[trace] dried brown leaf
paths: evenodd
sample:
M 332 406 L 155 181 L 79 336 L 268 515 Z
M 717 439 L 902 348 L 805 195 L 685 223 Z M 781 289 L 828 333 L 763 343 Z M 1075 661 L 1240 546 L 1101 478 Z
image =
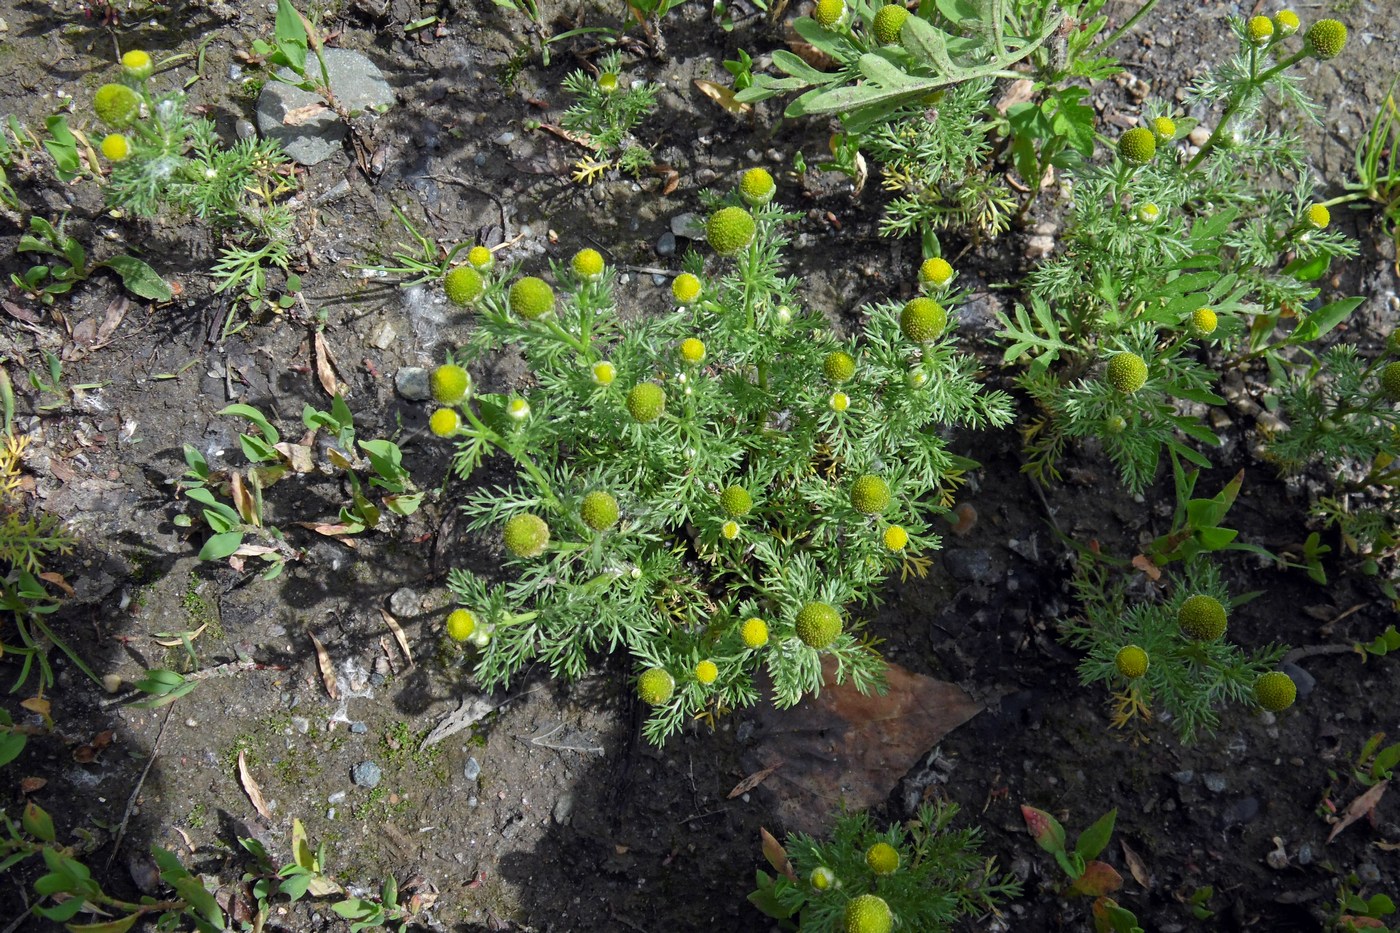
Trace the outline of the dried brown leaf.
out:
M 31 310 L 9 301 L 0 301 L 0 306 L 12 317 L 22 322 L 30 324 L 40 324 L 41 318 Z
M 45 778 L 30 776 L 22 779 L 19 786 L 20 793 L 26 795 L 34 793 L 46 786 L 48 782 Z
M 693 83 L 698 90 L 732 114 L 741 115 L 749 113 L 752 109 L 750 104 L 736 101 L 734 89 L 703 79 L 695 79 Z
M 294 473 L 305 474 L 313 472 L 315 467 L 311 445 L 299 443 L 295 444 L 283 441 L 273 446 L 290 465 Z
M 1149 889 L 1153 886 L 1151 875 L 1142 859 L 1128 844 L 1125 840 L 1119 839 L 1125 861 L 1132 876 L 1142 888 Z
M 283 117 L 283 125 L 290 126 L 300 126 L 312 121 L 319 119 L 322 115 L 332 113 L 327 106 L 318 103 L 290 109 Z
M 329 654 L 319 639 L 313 633 L 307 632 L 316 652 L 318 665 L 324 686 L 331 700 L 338 699 L 338 691 L 334 669 Z
M 51 703 L 46 699 L 38 696 L 24 699 L 20 705 L 24 708 L 41 716 L 46 720 L 51 719 Z
M 782 765 L 781 760 L 773 765 L 752 773 L 739 782 L 727 795 L 727 799 L 732 799 L 753 790 Z
M 1005 115 L 1008 109 L 1016 104 L 1028 102 L 1034 97 L 1036 88 L 1035 83 L 1029 79 L 1023 78 L 1011 82 L 1004 93 L 995 103 L 995 107 L 999 114 Z
M 105 346 L 126 315 L 131 303 L 127 298 L 123 296 L 112 301 L 106 308 L 102 322 L 98 327 L 96 335 L 97 341 L 93 348 Z
M 317 376 L 321 386 L 330 396 L 343 395 L 347 388 L 337 378 L 335 364 L 323 334 L 319 331 L 314 334 L 314 353 Z
M 76 596 L 74 588 L 68 584 L 63 575 L 57 572 L 49 571 L 38 573 L 39 578 L 58 587 L 70 597 Z
M 772 834 L 765 827 L 760 827 L 762 850 L 765 858 L 774 869 L 791 880 L 796 881 L 797 877 L 789 858 L 784 848 Z
M 1352 801 L 1346 808 L 1337 824 L 1333 827 L 1326 840 L 1329 843 L 1341 832 L 1362 817 L 1371 815 L 1381 800 L 1389 784 L 1389 780 L 1381 780 Z
M 166 639 L 156 638 L 156 643 L 164 647 L 171 648 L 181 647 L 185 642 L 185 638 L 178 638 Z M 209 623 L 206 622 L 193 632 L 188 635 L 189 642 L 193 642 L 207 628 Z
M 249 491 L 241 474 L 234 471 L 230 477 L 230 494 L 236 510 L 245 523 L 252 525 L 260 525 L 256 497 Z
M 1155 582 L 1161 579 L 1162 571 L 1149 558 L 1142 554 L 1138 554 L 1131 559 L 1132 566 L 1147 575 L 1149 579 Z
M 410 665 L 414 663 L 407 638 L 399 623 L 385 610 L 381 606 L 380 611 L 386 624 L 393 634 L 404 656 Z
M 239 775 L 242 786 L 255 809 L 265 819 L 271 820 L 272 816 L 258 784 L 253 778 L 246 762 L 246 750 L 240 749 L 237 761 Z

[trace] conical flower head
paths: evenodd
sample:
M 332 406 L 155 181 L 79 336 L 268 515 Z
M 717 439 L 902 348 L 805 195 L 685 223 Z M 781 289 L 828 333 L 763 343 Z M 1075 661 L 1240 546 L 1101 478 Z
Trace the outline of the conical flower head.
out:
M 720 506 L 725 515 L 731 518 L 740 518 L 749 514 L 753 506 L 753 501 L 749 492 L 740 485 L 730 485 L 720 495 L 719 500 Z
M 446 632 L 451 639 L 458 642 L 466 641 L 477 629 L 477 623 L 474 614 L 468 610 L 459 608 L 451 612 L 446 621 Z
M 665 703 L 672 696 L 675 686 L 674 678 L 663 668 L 653 667 L 642 673 L 638 679 L 637 688 L 638 695 L 647 705 L 658 706 Z
M 1328 60 L 1339 55 L 1345 46 L 1347 39 L 1347 29 L 1344 24 L 1334 19 L 1324 19 L 1314 22 L 1306 34 L 1306 44 L 1309 52 L 1315 57 L 1322 60 Z
M 1155 155 L 1156 147 L 1156 138 L 1151 130 L 1140 127 L 1134 127 L 1124 132 L 1118 143 L 1118 154 L 1126 164 L 1133 166 L 1142 166 L 1151 161 Z
M 843 0 L 816 0 L 811 14 L 813 19 L 819 24 L 827 28 L 833 27 L 844 17 L 846 10 Z
M 833 607 L 824 603 L 814 601 L 806 603 L 799 611 L 795 623 L 796 634 L 803 643 L 815 649 L 820 650 L 827 648 L 840 636 L 842 629 L 840 613 Z
M 673 280 L 671 288 L 673 296 L 678 303 L 686 304 L 694 300 L 701 294 L 702 284 L 698 277 L 690 273 L 682 273 Z
M 1117 390 L 1126 394 L 1133 394 L 1144 386 L 1147 380 L 1148 370 L 1144 360 L 1136 354 L 1129 352 L 1120 352 L 1111 357 L 1107 366 L 1107 380 Z
M 435 368 L 430 375 L 429 382 L 430 393 L 435 401 L 445 405 L 453 405 L 462 401 L 471 389 L 471 379 L 469 373 L 462 367 L 455 364 L 445 364 Z
M 913 343 L 927 343 L 937 339 L 947 325 L 947 314 L 942 306 L 930 298 L 920 297 L 910 300 L 903 308 L 900 317 L 901 333 Z
M 834 383 L 843 383 L 852 378 L 855 372 L 856 364 L 854 359 L 848 354 L 843 351 L 834 351 L 827 354 L 823 361 L 823 374 L 830 381 Z
M 923 261 L 920 267 L 918 277 L 921 285 L 939 287 L 946 285 L 952 278 L 954 271 L 953 267 L 944 259 L 940 257 L 933 257 Z
M 94 95 L 93 104 L 94 113 L 105 123 L 113 127 L 122 127 L 131 123 L 138 116 L 141 101 L 139 95 L 131 88 L 122 84 L 111 83 L 101 86 Z
M 1152 131 L 1157 142 L 1164 143 L 1172 141 L 1175 137 L 1177 129 L 1175 122 L 1169 117 L 1164 116 L 1153 119 L 1152 123 Z
M 763 647 L 769 641 L 769 630 L 767 625 L 761 618 L 751 617 L 742 624 L 740 631 L 740 636 L 745 647 L 752 649 Z
M 648 424 L 657 421 L 664 413 L 666 401 L 665 391 L 657 383 L 643 382 L 633 387 L 626 398 L 626 408 L 633 419 L 639 423 Z
M 1300 20 L 1296 13 L 1290 10 L 1283 10 L 1274 15 L 1274 23 L 1276 30 L 1281 37 L 1288 37 L 1296 33 L 1300 27 Z
M 885 46 L 899 43 L 902 26 L 909 16 L 909 10 L 900 3 L 891 3 L 882 7 L 876 14 L 873 20 L 873 31 L 878 41 Z
M 1277 671 L 1260 674 L 1254 685 L 1254 696 L 1259 705 L 1270 712 L 1279 712 L 1292 706 L 1296 699 L 1297 689 L 1295 682 L 1285 673 Z
M 900 862 L 900 856 L 898 850 L 886 842 L 877 842 L 866 851 L 865 857 L 866 863 L 870 870 L 877 875 L 887 875 L 892 874 L 898 869 Z
M 1149 666 L 1149 658 L 1145 650 L 1135 645 L 1126 645 L 1119 650 L 1115 657 L 1115 666 L 1119 673 L 1128 678 L 1135 679 L 1144 676 Z
M 849 901 L 845 909 L 843 917 L 845 933 L 890 933 L 893 926 L 893 915 L 886 901 L 874 894 L 862 894 Z
M 1209 595 L 1197 594 L 1189 597 L 1181 605 L 1178 612 L 1178 623 L 1183 634 L 1192 639 L 1203 641 L 1214 641 L 1223 635 L 1227 626 L 1227 613 L 1225 607 L 1217 600 Z
M 575 253 L 571 260 L 571 269 L 581 280 L 592 281 L 599 279 L 602 275 L 605 264 L 602 256 L 598 251 L 591 248 L 584 248 Z
M 866 474 L 858 477 L 852 484 L 850 498 L 853 507 L 859 512 L 865 515 L 874 515 L 883 513 L 890 503 L 890 492 L 888 484 L 882 477 L 872 474 Z
M 1392 402 L 1400 402 L 1400 362 L 1390 362 L 1382 369 L 1380 377 L 1381 392 L 1386 399 Z
M 747 203 L 755 206 L 767 204 L 772 200 L 776 192 L 776 186 L 774 180 L 769 172 L 762 168 L 753 168 L 746 171 L 741 178 L 739 189 L 742 199 Z
M 733 255 L 751 243 L 756 231 L 755 221 L 749 212 L 740 207 L 726 207 L 715 212 L 707 221 L 706 232 L 708 244 L 721 256 Z
M 483 277 L 475 268 L 468 264 L 453 268 L 444 277 L 443 284 L 446 295 L 453 304 L 466 307 L 482 296 L 485 287 Z
M 1257 46 L 1263 46 L 1269 44 L 1273 37 L 1275 29 L 1274 22 L 1268 16 L 1258 15 L 1249 19 L 1246 25 L 1246 32 L 1251 43 Z
M 520 558 L 532 558 L 542 554 L 550 540 L 550 530 L 548 524 L 540 517 L 531 513 L 520 513 L 507 520 L 503 530 L 503 541 L 507 550 L 513 555 Z
M 555 296 L 552 288 L 540 278 L 532 276 L 526 276 L 514 283 L 509 290 L 508 301 L 511 311 L 524 319 L 533 321 L 551 312 L 555 304 Z
M 598 490 L 585 495 L 580 505 L 580 517 L 589 528 L 595 531 L 603 531 L 613 526 L 619 519 L 619 507 L 615 498 L 607 492 Z
M 1202 338 L 1211 334 L 1218 328 L 1218 318 L 1215 312 L 1209 308 L 1200 308 L 1192 313 L 1188 327 L 1189 332 L 1193 337 Z

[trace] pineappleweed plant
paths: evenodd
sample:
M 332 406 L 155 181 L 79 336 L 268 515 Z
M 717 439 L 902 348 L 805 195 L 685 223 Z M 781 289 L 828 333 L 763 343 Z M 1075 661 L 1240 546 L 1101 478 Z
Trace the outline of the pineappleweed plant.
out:
M 552 282 L 492 265 L 485 273 L 475 333 L 440 373 L 435 432 L 455 440 L 455 469 L 465 480 L 490 456 L 514 462 L 512 480 L 474 489 L 462 502 L 471 530 L 500 540 L 507 558 L 498 580 L 454 569 L 449 584 L 476 623 L 477 677 L 488 689 L 507 684 L 525 665 L 544 664 L 558 677 L 582 676 L 594 651 L 626 650 L 636 670 L 639 696 L 653 708 L 644 733 L 658 744 L 692 718 L 756 703 L 760 668 L 766 670 L 777 706 L 791 706 L 823 685 L 823 658 L 830 658 L 836 678 L 866 691 L 881 687 L 883 665 L 859 618 L 893 570 L 926 567 L 946 493 L 967 464 L 949 453 L 939 432 L 945 425 L 1002 426 L 1011 419 L 1008 397 L 980 389 L 974 360 L 956 351 L 946 310 L 959 295 L 930 296 L 864 308 L 860 333 L 838 337 L 820 310 L 803 306 L 794 279 L 783 275 L 784 225 L 797 217 L 770 203 L 775 189 L 766 171 L 750 170 L 736 195 L 713 202 L 707 230 L 715 261 L 692 257 L 662 306 L 622 327 L 613 293 L 615 274 L 592 249 L 553 269 Z M 521 350 L 534 376 L 532 389 L 514 396 L 472 394 L 468 369 L 507 345 Z

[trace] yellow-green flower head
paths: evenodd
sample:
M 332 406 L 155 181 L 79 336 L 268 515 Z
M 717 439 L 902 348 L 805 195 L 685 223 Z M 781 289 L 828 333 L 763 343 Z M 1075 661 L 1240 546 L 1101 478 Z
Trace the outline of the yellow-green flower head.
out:
M 1139 221 L 1145 224 L 1150 225 L 1157 223 L 1160 219 L 1162 214 L 1161 210 L 1157 204 L 1151 202 L 1147 202 L 1138 207 L 1136 212 L 1136 216 Z
M 112 162 L 124 161 L 130 154 L 130 143 L 128 137 L 122 134 L 113 133 L 106 136 L 102 139 L 100 146 L 103 155 Z
M 901 311 L 900 320 L 901 331 L 906 338 L 915 343 L 926 343 L 935 340 L 943 331 L 947 323 L 947 314 L 943 307 L 931 298 L 917 297 L 908 302 Z
M 1218 318 L 1215 312 L 1209 308 L 1199 308 L 1191 314 L 1188 325 L 1188 330 L 1191 336 L 1199 339 L 1211 335 L 1218 327 Z
M 458 642 L 466 641 L 477 630 L 477 622 L 473 613 L 466 609 L 459 608 L 450 613 L 446 621 L 446 632 L 451 639 Z
M 1323 204 L 1312 204 L 1306 210 L 1304 216 L 1304 222 L 1307 227 L 1316 230 L 1324 230 L 1330 223 L 1330 212 Z
M 530 405 L 526 399 L 519 397 L 514 397 L 507 402 L 506 409 L 506 414 L 512 419 L 518 421 L 522 421 L 528 418 L 531 412 Z
M 819 891 L 829 890 L 838 885 L 837 878 L 832 870 L 824 866 L 818 866 L 809 874 L 809 882 L 813 888 Z
M 1400 401 L 1400 362 L 1391 362 L 1381 369 L 1380 384 L 1382 395 L 1388 400 L 1392 402 Z
M 769 630 L 767 625 L 761 618 L 751 617 L 742 624 L 740 631 L 740 636 L 743 643 L 747 648 L 754 649 L 760 648 L 767 644 L 769 637 Z
M 490 249 L 481 245 L 472 247 L 468 252 L 467 257 L 468 263 L 479 271 L 487 271 L 494 265 L 494 255 Z
M 105 123 L 114 127 L 122 127 L 131 123 L 139 113 L 141 101 L 139 95 L 131 88 L 122 84 L 111 83 L 101 86 L 95 93 L 93 103 L 94 114 Z
M 727 517 L 734 518 L 740 518 L 748 515 L 753 507 L 753 500 L 749 492 L 740 485 L 731 485 L 722 491 L 719 497 L 720 508 Z
M 1227 615 L 1225 607 L 1213 597 L 1201 593 L 1190 597 L 1183 602 L 1178 612 L 1178 623 L 1183 633 L 1190 638 L 1202 641 L 1214 641 L 1223 635 L 1227 626 Z
M 1147 381 L 1148 369 L 1143 359 L 1136 354 L 1129 352 L 1118 352 L 1111 357 L 1107 366 L 1107 380 L 1117 390 L 1126 394 L 1134 393 L 1143 387 Z
M 845 392 L 837 391 L 829 396 L 828 403 L 829 407 L 835 412 L 842 413 L 848 410 L 850 406 L 850 398 Z
M 1105 420 L 1104 428 L 1110 434 L 1120 434 L 1127 428 L 1127 421 L 1120 415 L 1112 415 Z
M 612 72 L 604 72 L 599 75 L 597 79 L 597 85 L 599 90 L 606 94 L 610 94 L 616 92 L 620 86 L 619 74 Z
M 1285 673 L 1277 671 L 1260 674 L 1254 685 L 1254 695 L 1257 703 L 1264 709 L 1271 712 L 1279 712 L 1292 706 L 1296 700 L 1297 688 L 1293 680 Z
M 847 11 L 843 0 L 816 0 L 811 15 L 816 22 L 826 28 L 831 28 L 841 21 Z
M 626 399 L 626 408 L 633 419 L 639 423 L 648 424 L 655 422 L 661 417 L 665 410 L 666 396 L 662 387 L 652 382 L 643 382 L 633 386 Z
M 759 206 L 769 203 L 773 198 L 776 192 L 776 186 L 774 180 L 768 171 L 760 167 L 756 167 L 746 171 L 741 178 L 739 189 L 740 195 L 745 202 L 753 206 Z
M 703 361 L 706 356 L 706 346 L 699 338 L 691 337 L 682 341 L 679 348 L 681 357 L 686 363 L 694 365 Z
M 1174 120 L 1166 116 L 1160 116 L 1151 121 L 1151 128 L 1157 143 L 1168 143 L 1175 139 L 1177 128 Z
M 872 474 L 865 474 L 858 477 L 852 485 L 850 495 L 851 503 L 856 510 L 866 515 L 874 515 L 884 512 L 890 502 L 890 492 L 888 484 L 882 477 Z
M 1140 127 L 1134 127 L 1124 132 L 1118 143 L 1118 152 L 1121 159 L 1127 164 L 1133 166 L 1144 166 L 1154 158 L 1156 150 L 1156 138 L 1151 130 Z
M 842 622 L 839 612 L 833 607 L 824 603 L 813 601 L 802 606 L 797 615 L 795 625 L 796 634 L 801 641 L 808 646 L 818 650 L 825 649 L 837 640 L 842 630 Z
M 610 362 L 605 360 L 594 363 L 590 369 L 591 378 L 597 385 L 606 387 L 610 385 L 615 381 L 616 375 L 616 367 Z
M 121 63 L 124 74 L 132 80 L 141 81 L 148 79 L 153 73 L 154 67 L 150 54 L 142 50 L 133 50 L 125 53 L 121 58 Z
M 722 525 L 720 531 L 722 537 L 726 540 L 734 540 L 740 533 L 741 529 L 739 524 L 735 521 L 731 520 L 727 520 Z
M 899 868 L 900 858 L 898 850 L 884 841 L 873 844 L 866 852 L 865 856 L 866 864 L 875 875 L 887 875 L 892 874 Z
M 699 662 L 696 666 L 693 673 L 697 681 L 704 685 L 709 685 L 714 683 L 717 679 L 719 675 L 719 670 L 717 665 L 712 661 L 707 659 Z
M 599 252 L 591 248 L 584 248 L 575 253 L 571 261 L 571 268 L 575 275 L 586 281 L 593 281 L 601 278 L 604 268 L 604 260 Z
M 1337 56 L 1344 49 L 1347 39 L 1347 29 L 1344 24 L 1334 19 L 1321 19 L 1312 24 L 1306 35 L 1306 45 L 1309 52 L 1315 57 L 1322 60 L 1328 60 Z
M 1257 46 L 1264 46 L 1269 44 L 1273 37 L 1275 29 L 1274 23 L 1268 16 L 1258 15 L 1249 19 L 1246 25 L 1246 32 L 1251 43 Z
M 1274 15 L 1274 23 L 1277 33 L 1282 37 L 1288 37 L 1296 33 L 1300 27 L 1300 20 L 1296 13 L 1291 10 L 1284 10 Z
M 457 411 L 452 408 L 440 408 L 431 415 L 429 421 L 429 426 L 431 433 L 438 437 L 446 438 L 454 436 L 460 430 L 461 420 Z
M 893 915 L 886 901 L 874 894 L 862 894 L 850 900 L 847 904 L 843 915 L 844 933 L 890 933 L 893 926 Z
M 674 678 L 664 668 L 654 667 L 645 671 L 639 676 L 637 687 L 638 695 L 647 705 L 658 706 L 665 703 L 672 696 L 675 686 Z
M 687 304 L 698 298 L 702 290 L 702 284 L 698 277 L 690 273 L 682 273 L 673 280 L 671 288 L 672 294 L 676 301 L 681 304 Z
M 1119 649 L 1115 657 L 1115 666 L 1118 672 L 1127 678 L 1134 679 L 1144 676 L 1149 666 L 1149 658 L 1145 650 L 1135 645 L 1127 645 Z
M 901 29 L 909 15 L 909 11 L 900 3 L 891 3 L 884 6 L 877 11 L 873 20 L 873 31 L 876 38 L 882 45 L 890 45 L 899 43 Z
M 551 312 L 555 304 L 555 296 L 552 288 L 542 279 L 532 276 L 526 276 L 514 283 L 509 290 L 508 299 L 510 310 L 524 319 L 533 321 Z
M 754 237 L 756 229 L 755 222 L 751 214 L 742 208 L 731 206 L 718 210 L 708 219 L 706 227 L 707 240 L 710 246 L 721 256 L 733 255 L 750 244 Z
M 854 358 L 842 351 L 832 351 L 826 355 L 823 361 L 823 374 L 830 381 L 834 383 L 843 383 L 852 378 L 855 372 L 856 364 Z
M 940 257 L 933 257 L 923 261 L 919 270 L 918 277 L 921 285 L 940 288 L 948 284 L 953 277 L 954 269 L 946 260 Z
M 899 525 L 891 525 L 884 530 L 882 538 L 884 545 L 888 550 L 896 552 L 901 551 L 907 546 L 909 538 L 907 531 Z
M 484 293 L 485 284 L 480 272 L 468 264 L 453 268 L 444 276 L 444 289 L 448 298 L 453 304 L 465 307 L 477 300 Z
M 434 369 L 430 376 L 429 385 L 432 398 L 441 404 L 454 405 L 466 398 L 471 388 L 471 377 L 464 368 L 455 364 L 444 364 Z
M 604 491 L 593 491 L 583 497 L 580 507 L 580 517 L 590 529 L 601 532 L 613 526 L 618 521 L 620 513 L 618 503 L 612 495 Z
M 503 530 L 503 539 L 506 549 L 517 558 L 532 558 L 542 554 L 550 540 L 550 530 L 546 522 L 538 516 L 531 513 L 520 513 L 507 520 Z
M 916 389 L 921 388 L 927 384 L 929 378 L 927 373 L 922 369 L 912 369 L 906 374 L 905 379 L 906 386 L 911 389 Z

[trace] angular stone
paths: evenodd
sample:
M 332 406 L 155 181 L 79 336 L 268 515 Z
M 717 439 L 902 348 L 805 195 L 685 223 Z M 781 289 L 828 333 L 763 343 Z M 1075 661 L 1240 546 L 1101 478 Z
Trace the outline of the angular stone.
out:
M 324 106 L 325 102 L 320 95 L 278 80 L 267 82 L 259 97 L 256 108 L 258 129 L 263 136 L 278 141 L 293 160 L 304 165 L 314 165 L 331 157 L 340 150 L 348 129 L 334 112 Z M 332 48 L 323 50 L 331 88 L 337 102 L 352 113 L 385 109 L 395 102 L 393 91 L 380 70 L 371 60 L 358 51 Z M 306 65 L 308 74 L 319 79 L 321 66 L 314 55 L 308 55 Z M 296 77 L 289 69 L 281 69 L 278 76 L 295 81 Z

